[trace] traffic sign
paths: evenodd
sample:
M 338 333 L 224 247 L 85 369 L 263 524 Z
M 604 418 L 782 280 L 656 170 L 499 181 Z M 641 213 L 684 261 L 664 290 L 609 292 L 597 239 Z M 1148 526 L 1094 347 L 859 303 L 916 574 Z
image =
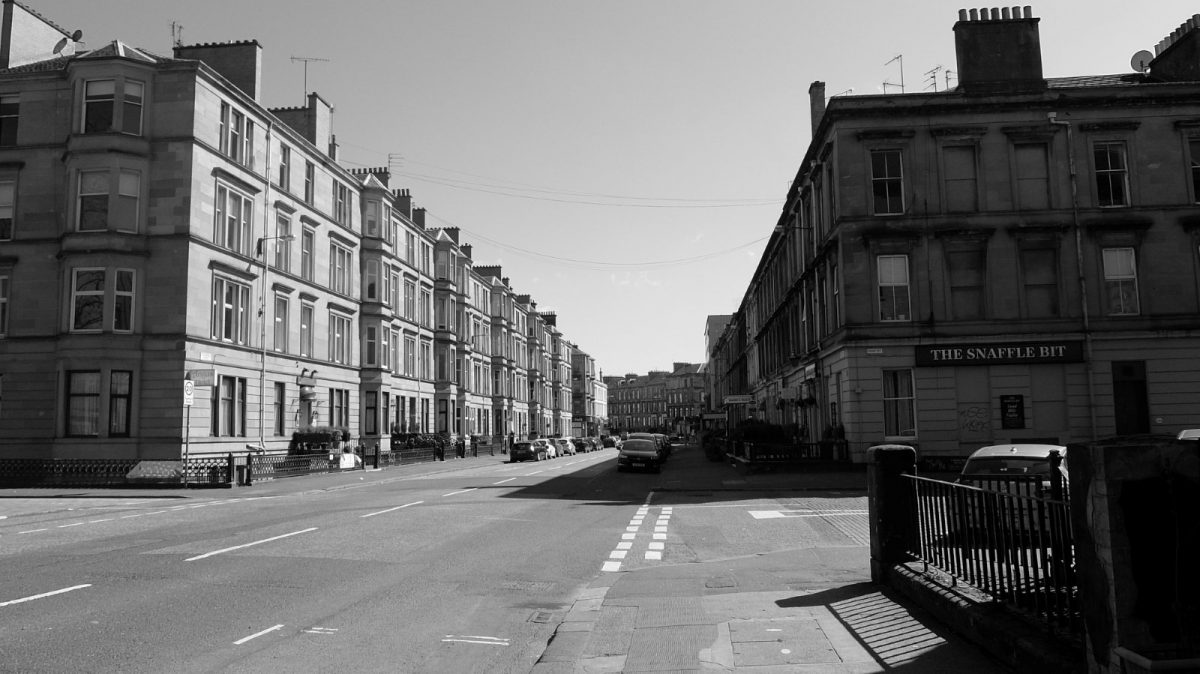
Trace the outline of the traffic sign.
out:
M 743 404 L 748 404 L 752 402 L 752 395 L 726 395 L 724 398 L 724 405 Z
M 184 400 L 183 404 L 188 407 L 192 406 L 194 402 L 194 381 L 186 378 L 184 381 Z

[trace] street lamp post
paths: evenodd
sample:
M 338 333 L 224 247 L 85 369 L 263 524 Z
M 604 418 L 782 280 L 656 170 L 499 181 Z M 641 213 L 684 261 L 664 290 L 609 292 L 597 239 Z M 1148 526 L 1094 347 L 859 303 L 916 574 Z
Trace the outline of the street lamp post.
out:
M 259 311 L 260 327 L 260 354 L 258 422 L 259 436 L 258 451 L 265 451 L 265 407 L 266 403 L 265 386 L 267 348 L 266 343 L 266 298 L 267 276 L 268 267 L 266 257 L 266 241 L 291 241 L 296 238 L 293 234 L 276 236 L 259 237 L 256 244 L 256 256 L 259 257 L 262 271 L 261 279 Z

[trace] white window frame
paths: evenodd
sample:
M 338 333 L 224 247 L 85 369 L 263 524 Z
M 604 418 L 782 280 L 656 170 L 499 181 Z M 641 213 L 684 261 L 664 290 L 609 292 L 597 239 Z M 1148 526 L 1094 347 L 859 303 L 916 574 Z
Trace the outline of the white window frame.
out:
M 884 322 L 908 322 L 912 320 L 911 280 L 907 255 L 878 255 L 876 259 L 879 294 L 879 321 Z M 884 293 L 888 291 L 892 296 L 891 308 L 898 309 L 899 288 L 902 288 L 908 309 L 908 314 L 902 315 L 896 310 L 892 316 L 885 315 Z M 898 270 L 894 266 L 890 269 L 885 269 L 884 261 L 893 262 L 902 259 L 904 278 L 903 282 L 896 281 L 894 272 Z
M 352 322 L 351 318 L 330 310 L 328 317 L 329 321 L 328 330 L 328 360 L 333 363 L 352 364 L 352 347 L 353 341 Z
M 225 276 L 213 274 L 212 308 L 210 318 L 210 337 L 215 340 L 248 346 L 252 312 L 251 303 L 251 290 L 249 285 Z
M 114 278 L 113 285 L 114 301 L 112 323 L 112 330 L 116 333 L 132 333 L 134 329 L 134 322 L 136 306 L 136 272 L 132 269 L 119 268 L 114 270 Z
M 315 316 L 315 305 L 309 302 L 302 302 L 300 314 L 300 338 L 299 351 L 301 356 L 306 357 L 312 357 L 314 348 Z
M 1130 247 L 1109 247 L 1102 249 L 1102 262 L 1105 286 L 1105 310 L 1107 316 L 1129 316 L 1140 315 L 1140 300 L 1138 284 L 1136 248 Z
M 289 329 L 290 301 L 286 294 L 277 292 L 274 296 L 274 304 L 273 319 L 274 323 L 273 336 L 273 345 L 274 351 L 287 354 L 289 345 Z
M 1104 140 L 1094 142 L 1092 148 L 1094 165 L 1094 186 L 1096 190 L 1096 205 L 1101 208 L 1125 208 L 1131 206 L 1131 200 L 1129 176 L 1128 149 L 1125 142 L 1120 140 Z M 1107 183 L 1110 202 L 1105 204 L 1102 200 L 1100 187 L 1102 181 Z M 1102 148 L 1105 153 L 1106 160 L 1103 169 L 1097 160 Z M 1114 186 L 1119 188 L 1121 198 L 1119 202 L 1110 198 L 1115 193 Z M 1118 157 L 1121 165 L 1113 168 L 1112 161 L 1113 156 Z
M 871 173 L 871 211 L 873 215 L 899 215 L 905 213 L 904 152 L 899 148 L 874 148 L 869 151 L 869 165 Z M 880 175 L 875 174 L 875 160 L 876 156 L 895 155 L 898 160 L 898 175 L 887 173 Z M 877 185 L 883 185 L 887 194 L 884 200 L 882 211 L 880 201 L 876 193 Z M 892 195 L 892 185 L 898 185 L 898 194 Z M 885 169 L 887 161 L 885 158 Z
M 217 181 L 214 203 L 214 217 L 213 240 L 215 245 L 245 255 L 250 255 L 253 249 L 251 243 L 253 224 L 254 199 L 224 182 Z M 231 204 L 237 204 L 237 214 L 232 213 Z
M 335 242 L 330 242 L 329 276 L 329 289 L 333 292 L 343 295 L 351 295 L 353 288 L 353 251 Z
M 72 269 L 71 298 L 71 332 L 97 333 L 103 331 L 104 319 L 104 310 L 107 282 L 107 269 L 100 267 L 82 267 Z M 79 312 L 84 308 L 85 304 L 89 306 L 99 306 L 99 315 L 92 321 L 86 323 L 81 327 Z M 90 288 L 84 289 L 80 287 L 82 275 L 87 275 L 92 278 L 98 278 L 100 284 L 99 288 Z

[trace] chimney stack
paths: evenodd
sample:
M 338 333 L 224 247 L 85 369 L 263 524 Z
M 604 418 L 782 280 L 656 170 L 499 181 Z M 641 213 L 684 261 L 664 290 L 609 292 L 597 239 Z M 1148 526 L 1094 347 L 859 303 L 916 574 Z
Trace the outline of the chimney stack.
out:
M 1033 18 L 1031 6 L 1024 7 L 959 10 L 959 20 L 954 24 L 959 89 L 968 94 L 1028 93 L 1044 91 L 1047 87 L 1043 74 L 1038 23 L 1041 19 Z
M 256 40 L 220 43 L 210 43 L 186 46 L 175 46 L 174 57 L 178 59 L 200 60 L 254 100 L 259 102 L 261 92 L 262 46 Z
M 1190 18 L 1156 45 L 1154 58 L 1149 65 L 1151 78 L 1160 81 L 1200 81 L 1200 26 L 1200 13 Z
M 810 100 L 810 118 L 812 138 L 816 137 L 817 129 L 823 116 L 826 107 L 825 94 L 826 86 L 824 82 L 818 81 L 814 81 L 810 86 L 808 91 Z

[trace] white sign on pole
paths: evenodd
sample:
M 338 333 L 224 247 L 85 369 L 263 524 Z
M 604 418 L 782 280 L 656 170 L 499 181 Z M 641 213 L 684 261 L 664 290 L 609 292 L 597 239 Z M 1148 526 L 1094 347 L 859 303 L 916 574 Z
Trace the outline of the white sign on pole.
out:
M 191 407 L 194 402 L 194 382 L 189 379 L 184 379 L 184 406 Z

